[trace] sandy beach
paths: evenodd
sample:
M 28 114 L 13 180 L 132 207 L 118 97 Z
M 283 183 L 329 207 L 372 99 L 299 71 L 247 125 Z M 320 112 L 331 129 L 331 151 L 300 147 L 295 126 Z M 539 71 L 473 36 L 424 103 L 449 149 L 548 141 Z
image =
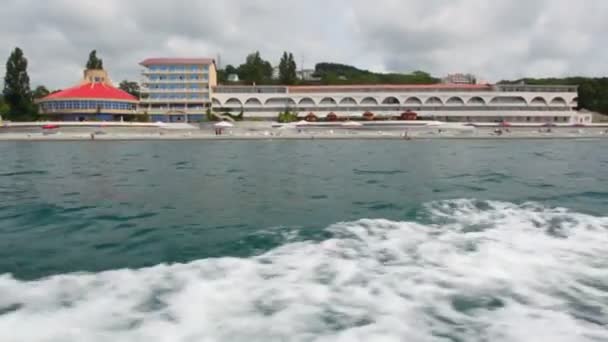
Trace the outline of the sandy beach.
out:
M 223 129 L 219 135 L 211 124 L 199 125 L 178 124 L 172 125 L 144 125 L 140 124 L 122 125 L 62 125 L 54 129 L 42 129 L 41 127 L 21 124 L 9 127 L 5 126 L 0 129 L 0 141 L 74 141 L 143 140 L 289 140 L 312 140 L 319 139 L 334 140 L 357 139 L 390 139 L 413 140 L 440 139 L 587 139 L 608 138 L 607 127 L 510 127 L 506 128 L 486 127 L 466 127 L 446 124 L 445 126 L 404 128 L 389 127 L 380 129 L 361 128 L 297 127 L 273 127 L 271 123 L 245 122 L 236 124 L 233 128 Z

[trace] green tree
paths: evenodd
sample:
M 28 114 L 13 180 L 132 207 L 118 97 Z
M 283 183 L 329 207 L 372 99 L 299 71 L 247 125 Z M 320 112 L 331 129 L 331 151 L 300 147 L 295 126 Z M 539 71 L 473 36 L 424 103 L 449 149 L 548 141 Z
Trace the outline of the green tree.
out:
M 89 58 L 87 62 L 86 67 L 87 69 L 102 70 L 103 70 L 103 60 L 98 58 L 97 56 L 97 52 L 96 50 L 92 50 L 89 55 Z
M 10 110 L 10 108 L 8 104 L 4 101 L 4 97 L 2 96 L 0 96 L 0 119 L 7 116 L 9 114 Z
M 279 79 L 281 84 L 288 85 L 294 85 L 297 81 L 297 66 L 294 59 L 293 54 L 291 53 L 284 52 L 279 64 Z
M 238 74 L 238 70 L 232 65 L 227 65 L 224 70 L 225 70 L 226 75 L 234 74 Z
M 271 82 L 272 72 L 272 66 L 269 62 L 262 59 L 259 52 L 255 52 L 247 56 L 246 62 L 238 67 L 238 72 L 239 78 L 243 81 L 251 83 L 260 84 L 268 84 Z
M 30 87 L 30 80 L 27 71 L 28 62 L 21 49 L 17 47 L 11 54 L 6 64 L 6 72 L 4 80 L 3 96 L 6 103 L 10 108 L 8 116 L 14 119 L 21 119 L 25 120 L 34 114 L 34 107 L 32 101 L 32 95 Z
M 50 92 L 45 86 L 41 85 L 39 86 L 37 86 L 32 93 L 32 97 L 34 100 L 41 99 L 49 95 L 51 93 Z
M 138 83 L 133 81 L 124 80 L 119 84 L 119 88 L 124 91 L 140 99 L 141 93 L 140 87 Z

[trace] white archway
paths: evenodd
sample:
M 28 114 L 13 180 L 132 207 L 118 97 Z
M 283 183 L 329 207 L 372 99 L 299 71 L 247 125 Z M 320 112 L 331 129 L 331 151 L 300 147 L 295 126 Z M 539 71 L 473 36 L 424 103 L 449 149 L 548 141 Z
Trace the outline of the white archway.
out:
M 356 100 L 353 98 L 351 97 L 347 97 L 340 100 L 340 105 L 347 106 L 356 106 L 357 104 Z
M 547 105 L 547 101 L 542 97 L 535 97 L 530 103 L 531 105 L 536 106 L 545 106 Z
M 383 105 L 399 105 L 400 103 L 399 99 L 393 96 L 392 96 L 385 98 L 382 102 Z
M 365 97 L 367 98 L 363 98 L 361 102 L 361 105 L 378 105 L 378 101 L 374 98 L 372 97 Z
M 333 105 L 337 105 L 337 101 L 334 99 L 330 97 L 325 97 L 327 98 L 323 98 L 320 102 L 320 105 L 324 105 L 328 106 Z
M 416 97 L 410 97 L 405 100 L 404 104 L 408 105 L 412 105 L 419 106 L 423 104 L 422 100 L 420 98 Z
M 427 99 L 425 103 L 427 105 L 443 105 L 443 103 L 440 98 L 436 97 L 431 97 Z
M 486 105 L 486 103 L 484 99 L 480 97 L 476 96 L 477 97 L 472 97 L 472 98 L 468 100 L 467 104 L 470 105 Z
M 562 97 L 556 97 L 551 101 L 551 105 L 567 106 L 567 101 Z
M 307 98 L 302 98 L 298 103 L 299 106 L 316 106 L 316 104 L 312 98 L 306 97 Z
M 249 98 L 245 103 L 245 105 L 250 106 L 262 106 L 262 103 L 259 99 L 255 98 Z
M 216 98 L 212 98 L 212 106 L 217 107 L 221 107 L 222 105 L 222 103 Z
M 463 106 L 465 103 L 463 99 L 455 96 L 448 99 L 446 103 L 447 105 L 458 106 Z
M 225 104 L 226 107 L 232 107 L 236 106 L 239 107 L 243 106 L 243 104 L 239 99 L 235 98 L 231 98 L 227 100 Z

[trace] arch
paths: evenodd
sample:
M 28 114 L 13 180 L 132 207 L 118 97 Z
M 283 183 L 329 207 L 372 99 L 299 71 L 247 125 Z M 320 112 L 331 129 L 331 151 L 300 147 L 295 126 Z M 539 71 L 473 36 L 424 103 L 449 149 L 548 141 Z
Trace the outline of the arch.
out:
M 243 106 L 243 104 L 239 99 L 235 98 L 231 98 L 226 101 L 225 106 L 229 107 L 233 106 L 237 106 L 239 107 Z
M 246 100 L 245 105 L 254 106 L 262 106 L 262 102 L 259 99 L 255 98 L 248 98 L 250 99 Z
M 356 100 L 351 97 L 347 97 L 340 100 L 340 105 L 355 105 L 356 107 L 357 103 Z
M 280 106 L 284 107 L 289 106 L 296 106 L 296 102 L 293 99 L 289 98 L 270 98 L 266 100 L 265 105 L 270 106 Z
M 499 97 L 495 97 L 489 102 L 492 104 L 499 104 L 518 105 L 528 105 L 527 101 L 523 97 L 519 96 L 497 96 Z
M 456 105 L 460 106 L 465 104 L 464 100 L 462 98 L 455 96 L 456 97 L 452 97 L 447 100 L 446 104 L 451 105 Z
M 392 97 L 388 97 L 383 100 L 382 104 L 392 105 L 396 105 L 400 104 L 400 102 L 396 97 L 390 96 Z
M 375 98 L 371 97 L 366 97 L 362 99 L 361 104 L 362 105 L 378 105 L 378 101 Z
M 470 105 L 486 105 L 486 103 L 484 99 L 480 97 L 472 97 L 472 98 L 468 100 L 467 104 Z
M 316 104 L 312 98 L 306 97 L 301 99 L 300 100 L 298 103 L 299 106 L 315 106 Z
M 542 97 L 535 97 L 530 103 L 531 105 L 536 106 L 545 106 L 547 105 L 547 101 Z
M 440 98 L 436 97 L 431 97 L 427 99 L 425 103 L 427 105 L 443 105 L 443 103 Z
M 404 103 L 408 105 L 422 105 L 423 103 L 421 99 L 417 97 L 408 97 Z
M 566 100 L 562 97 L 556 97 L 551 101 L 551 105 L 567 106 L 567 104 Z
M 217 107 L 221 107 L 222 105 L 220 101 L 216 98 L 212 98 L 212 106 Z
M 320 105 L 337 105 L 337 104 L 336 100 L 330 97 L 325 97 L 320 101 Z

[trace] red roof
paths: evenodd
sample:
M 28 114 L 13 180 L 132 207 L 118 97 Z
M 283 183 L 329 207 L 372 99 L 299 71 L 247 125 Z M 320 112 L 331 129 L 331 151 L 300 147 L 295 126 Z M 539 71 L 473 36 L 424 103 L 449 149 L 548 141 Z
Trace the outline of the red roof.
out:
M 305 92 L 312 92 L 316 91 L 325 92 L 341 91 L 363 90 L 407 90 L 411 89 L 420 90 L 436 89 L 440 90 L 451 89 L 456 90 L 460 89 L 479 90 L 491 90 L 492 86 L 488 84 L 393 84 L 383 85 L 376 84 L 372 85 L 333 85 L 311 86 L 289 86 L 288 88 L 290 93 Z
M 138 99 L 130 94 L 120 89 L 101 83 L 85 83 L 85 84 L 63 90 L 46 96 L 43 100 L 68 99 L 106 99 L 126 101 L 138 101 Z
M 210 58 L 148 58 L 141 62 L 140 61 L 140 65 L 146 66 L 155 65 L 189 65 L 208 64 L 212 64 L 216 61 Z

